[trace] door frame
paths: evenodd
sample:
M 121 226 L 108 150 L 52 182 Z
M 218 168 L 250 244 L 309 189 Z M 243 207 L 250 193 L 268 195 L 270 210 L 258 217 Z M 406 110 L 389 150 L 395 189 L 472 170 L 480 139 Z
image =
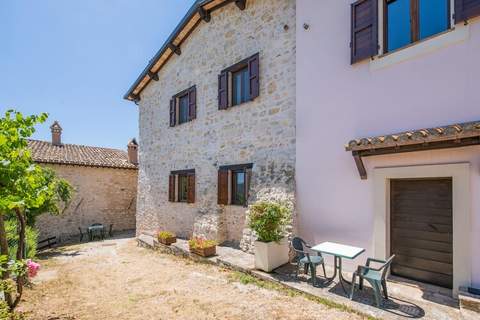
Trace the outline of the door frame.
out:
M 452 214 L 453 222 L 453 286 L 452 293 L 455 298 L 458 294 L 458 290 L 460 286 L 471 286 L 471 232 L 470 213 L 471 209 L 470 172 L 470 163 L 457 163 L 451 164 L 408 166 L 380 168 L 375 168 L 373 176 L 374 214 L 374 258 L 385 259 L 390 255 L 390 179 L 439 178 L 445 177 L 452 178 L 452 198 L 453 210 Z

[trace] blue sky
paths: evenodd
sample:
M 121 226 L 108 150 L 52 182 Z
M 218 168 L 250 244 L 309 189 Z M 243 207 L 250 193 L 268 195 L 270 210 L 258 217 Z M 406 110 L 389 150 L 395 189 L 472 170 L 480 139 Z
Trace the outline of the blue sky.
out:
M 49 124 L 57 119 L 63 127 L 63 142 L 125 149 L 129 139 L 138 136 L 138 108 L 131 102 L 123 100 L 123 95 L 156 52 L 192 4 L 192 0 L 0 0 L 0 114 L 11 108 L 29 115 L 47 111 L 50 115 L 48 123 L 39 127 L 34 139 L 50 140 Z

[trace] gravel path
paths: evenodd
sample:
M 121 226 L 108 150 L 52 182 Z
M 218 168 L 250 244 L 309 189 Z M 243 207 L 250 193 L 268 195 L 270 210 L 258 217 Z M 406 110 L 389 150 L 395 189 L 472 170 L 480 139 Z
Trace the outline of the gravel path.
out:
M 137 246 L 135 240 L 131 238 L 110 240 L 69 246 L 54 250 L 41 259 L 42 268 L 31 289 L 26 290 L 20 310 L 26 313 L 28 319 L 42 320 L 49 319 L 177 319 L 360 319 L 358 315 L 342 312 L 308 300 L 302 297 L 290 297 L 277 291 L 264 289 L 251 284 L 245 285 L 233 280 L 230 272 L 214 266 L 195 263 L 184 259 L 151 251 Z

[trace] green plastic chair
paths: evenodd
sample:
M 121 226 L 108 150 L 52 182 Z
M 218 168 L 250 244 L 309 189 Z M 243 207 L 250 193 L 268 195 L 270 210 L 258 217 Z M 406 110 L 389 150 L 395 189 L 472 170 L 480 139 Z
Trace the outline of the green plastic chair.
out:
M 324 263 L 324 259 L 320 253 L 317 253 L 317 255 L 312 255 L 304 250 L 304 247 L 311 248 L 304 240 L 298 237 L 294 237 L 291 242 L 293 248 L 296 254 L 295 260 L 297 261 L 296 276 L 297 280 L 300 267 L 303 266 L 304 268 L 304 273 L 307 274 L 310 268 L 313 286 L 316 286 L 316 267 L 321 264 L 323 268 L 324 276 L 326 277 L 325 267 Z
M 380 307 L 382 294 L 381 290 L 383 289 L 383 293 L 384 297 L 388 300 L 388 293 L 387 289 L 386 280 L 388 274 L 388 270 L 395 256 L 396 255 L 392 255 L 387 261 L 383 260 L 368 258 L 365 266 L 358 266 L 357 270 L 353 273 L 351 294 L 350 295 L 350 299 L 353 299 L 354 292 L 356 284 L 356 278 L 359 277 L 359 289 L 362 290 L 363 288 L 363 282 L 364 280 L 368 281 L 371 285 L 373 289 L 377 306 Z M 381 264 L 378 268 L 374 268 L 370 266 L 371 261 L 380 264 Z

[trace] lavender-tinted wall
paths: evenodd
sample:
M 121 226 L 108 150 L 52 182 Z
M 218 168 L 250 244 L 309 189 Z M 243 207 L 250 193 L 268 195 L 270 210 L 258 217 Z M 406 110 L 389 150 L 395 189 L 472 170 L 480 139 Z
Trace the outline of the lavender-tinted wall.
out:
M 344 150 L 344 144 L 353 138 L 392 133 L 410 129 L 416 129 L 476 120 L 480 120 L 480 20 L 470 21 L 467 39 L 459 43 L 448 45 L 436 51 L 378 70 L 372 70 L 369 60 L 351 67 L 350 62 L 350 0 L 298 0 L 297 5 L 297 153 L 296 163 L 297 196 L 301 234 L 311 242 L 334 241 L 365 247 L 367 251 L 363 258 L 373 255 L 373 190 L 372 175 L 374 167 L 466 162 L 471 162 L 472 275 L 473 282 L 480 286 L 480 155 L 480 147 L 476 147 L 365 158 L 365 163 L 370 178 L 361 181 L 351 154 Z M 311 26 L 308 30 L 303 29 L 304 22 Z

